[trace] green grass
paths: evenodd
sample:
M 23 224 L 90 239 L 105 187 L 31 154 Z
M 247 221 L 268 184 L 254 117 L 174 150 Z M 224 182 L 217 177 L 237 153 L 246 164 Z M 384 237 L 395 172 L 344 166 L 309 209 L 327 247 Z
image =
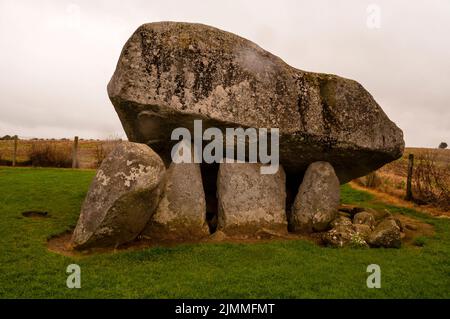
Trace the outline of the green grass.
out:
M 68 230 L 75 225 L 81 204 L 95 171 L 60 169 L 0 168 L 0 298 L 7 298 L 255 298 L 450 298 L 450 223 L 448 219 L 431 218 L 413 210 L 395 207 L 376 202 L 370 194 L 350 189 L 347 185 L 342 187 L 343 202 L 375 207 L 385 207 L 394 212 L 409 215 L 434 225 L 437 234 L 431 238 L 420 239 L 427 243 L 422 247 L 410 246 L 399 249 L 341 249 L 323 248 L 306 241 L 279 241 L 255 244 L 232 244 L 228 243 L 185 245 L 169 248 L 152 248 L 135 251 L 127 251 L 74 258 L 62 256 L 46 250 L 46 240 L 51 236 Z M 66 266 L 72 263 L 80 264 L 82 289 L 66 289 Z M 381 266 L 382 289 L 368 289 L 366 285 L 366 267 L 370 264 L 377 264 Z M 48 211 L 51 217 L 43 219 L 22 218 L 21 212 L 34 209 Z

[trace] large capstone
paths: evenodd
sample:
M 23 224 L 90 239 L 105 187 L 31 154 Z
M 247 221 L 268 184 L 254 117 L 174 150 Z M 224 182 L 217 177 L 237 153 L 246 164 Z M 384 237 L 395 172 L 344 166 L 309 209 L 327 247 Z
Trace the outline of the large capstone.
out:
M 166 173 L 166 181 L 162 198 L 155 213 L 144 230 L 143 235 L 155 240 L 182 240 L 199 239 L 209 235 L 209 230 L 206 221 L 206 204 L 200 168 L 199 164 L 193 163 L 172 163 Z
M 166 22 L 143 24 L 137 29 L 124 46 L 114 74 L 108 86 L 108 93 L 130 141 L 147 143 L 164 158 L 170 158 L 170 138 L 173 128 L 186 127 L 193 133 L 193 119 L 202 119 L 204 128 L 212 126 L 223 129 L 228 127 L 280 128 L 280 161 L 287 173 L 302 175 L 310 163 L 317 161 L 326 161 L 332 165 L 341 183 L 365 175 L 402 155 L 404 144 L 402 131 L 389 119 L 371 95 L 357 82 L 334 75 L 306 72 L 290 66 L 280 59 L 251 42 L 234 34 L 201 24 Z
M 114 247 L 132 240 L 142 231 L 154 212 L 160 200 L 165 172 L 164 164 L 158 155 L 147 145 L 127 142 L 122 142 L 105 158 L 98 170 L 85 199 L 77 225 L 72 237 L 72 244 L 74 248 L 79 249 L 94 247 Z
M 339 181 L 335 174 L 333 167 L 328 162 L 316 162 L 309 165 L 299 189 L 289 216 L 289 226 L 291 231 L 301 233 L 310 233 L 314 231 L 324 231 L 328 229 L 332 221 L 336 218 L 338 210 L 340 198 L 340 188 Z
M 285 190 L 285 174 L 281 166 L 276 174 L 260 174 L 260 164 L 252 163 L 221 163 L 219 170 L 217 184 L 218 210 L 218 229 L 229 235 L 236 235 L 255 236 L 262 229 L 266 229 L 280 234 L 287 233 L 287 222 L 285 210 L 286 191 Z

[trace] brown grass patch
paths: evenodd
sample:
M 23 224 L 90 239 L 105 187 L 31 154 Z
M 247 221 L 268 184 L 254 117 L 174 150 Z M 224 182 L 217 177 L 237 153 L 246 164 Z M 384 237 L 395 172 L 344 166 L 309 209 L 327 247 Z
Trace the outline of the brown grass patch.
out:
M 375 189 L 368 188 L 360 185 L 353 181 L 349 183 L 351 187 L 357 190 L 361 190 L 371 194 L 381 201 L 395 206 L 408 208 L 413 209 L 426 214 L 430 215 L 434 217 L 443 218 L 450 218 L 450 212 L 441 210 L 431 205 L 419 205 L 415 203 L 407 201 L 399 197 L 391 195 L 385 192 Z

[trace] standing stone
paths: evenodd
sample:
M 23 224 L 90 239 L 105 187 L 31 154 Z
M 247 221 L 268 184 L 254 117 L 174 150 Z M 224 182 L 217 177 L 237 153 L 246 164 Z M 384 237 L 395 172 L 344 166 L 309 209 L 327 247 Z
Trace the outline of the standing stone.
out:
M 185 240 L 202 238 L 209 235 L 209 230 L 206 221 L 206 205 L 201 173 L 199 164 L 193 163 L 172 163 L 167 171 L 167 178 L 162 198 L 155 213 L 142 234 L 152 239 L 167 240 Z
M 283 169 L 280 165 L 278 172 L 274 174 L 260 174 L 260 168 L 261 164 L 253 163 L 221 163 L 219 169 L 217 185 L 218 207 L 218 229 L 229 235 L 248 235 L 252 236 L 256 235 L 257 231 L 263 228 L 283 234 L 287 232 L 287 223 L 285 209 L 286 192 L 285 187 L 285 174 Z
M 317 162 L 310 164 L 305 174 L 292 208 L 289 220 L 290 231 L 302 233 L 310 233 L 314 231 L 325 231 L 329 226 L 330 222 L 336 218 L 338 210 L 340 198 L 340 184 L 332 166 L 326 162 Z
M 127 142 L 122 142 L 105 158 L 98 170 L 85 199 L 77 225 L 72 238 L 72 244 L 75 249 L 81 249 L 93 247 L 117 246 L 135 239 L 145 226 L 154 212 L 160 200 L 165 172 L 164 164 L 158 155 L 147 145 Z

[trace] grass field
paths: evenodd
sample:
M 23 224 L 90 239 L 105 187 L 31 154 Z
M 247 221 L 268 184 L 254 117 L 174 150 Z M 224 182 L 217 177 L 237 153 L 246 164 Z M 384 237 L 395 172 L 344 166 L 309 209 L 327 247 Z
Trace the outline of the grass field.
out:
M 410 209 L 399 208 L 378 202 L 369 194 L 351 189 L 347 184 L 342 187 L 342 198 L 344 203 L 356 203 L 363 206 L 385 207 L 393 212 L 409 215 L 435 226 L 435 236 L 421 239 L 423 247 L 407 246 L 397 249 L 336 249 L 319 247 L 308 241 L 274 241 L 269 243 L 243 244 L 228 243 L 185 245 L 169 248 L 164 247 L 87 256 L 75 258 L 63 256 L 47 250 L 46 243 L 49 237 L 71 229 L 75 225 L 83 198 L 94 175 L 94 170 L 11 168 L 0 167 L 0 298 L 240 298 L 450 298 L 450 220 L 433 218 Z M 67 289 L 66 284 L 66 267 L 73 262 L 81 266 L 81 289 Z M 378 264 L 381 268 L 381 289 L 368 289 L 366 285 L 366 267 L 370 264 Z M 25 218 L 20 213 L 26 210 L 44 210 L 49 212 L 50 218 Z

